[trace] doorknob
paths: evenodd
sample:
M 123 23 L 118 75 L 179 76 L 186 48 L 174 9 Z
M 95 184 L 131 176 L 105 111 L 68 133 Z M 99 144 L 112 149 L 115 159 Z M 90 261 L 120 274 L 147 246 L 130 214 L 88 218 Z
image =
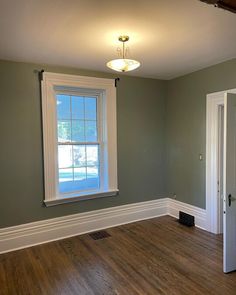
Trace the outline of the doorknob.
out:
M 229 208 L 231 206 L 232 198 L 231 194 L 229 194 L 228 196 Z
M 229 194 L 228 196 L 229 208 L 231 205 L 232 201 L 236 200 L 236 199 L 234 196 L 233 198 L 231 194 Z

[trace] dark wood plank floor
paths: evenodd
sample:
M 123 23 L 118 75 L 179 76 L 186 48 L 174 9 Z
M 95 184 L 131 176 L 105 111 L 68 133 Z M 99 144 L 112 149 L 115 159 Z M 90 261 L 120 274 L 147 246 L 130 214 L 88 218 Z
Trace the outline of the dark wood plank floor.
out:
M 169 295 L 218 294 L 236 294 L 236 273 L 222 274 L 222 236 L 216 236 L 195 228 L 188 228 L 178 224 L 174 218 L 165 216 L 118 227 L 106 230 L 112 236 L 102 240 L 94 240 L 88 235 L 79 236 L 26 249 L 6 254 L 0 255 L 0 294 L 23 295 L 66 295 L 78 294 L 83 295 L 118 295 L 128 295 L 165 294 Z

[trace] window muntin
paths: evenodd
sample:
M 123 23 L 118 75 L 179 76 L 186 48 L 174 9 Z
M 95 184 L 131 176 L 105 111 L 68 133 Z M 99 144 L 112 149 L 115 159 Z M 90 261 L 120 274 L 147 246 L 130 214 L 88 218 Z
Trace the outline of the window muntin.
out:
M 100 140 L 100 135 L 98 129 L 98 101 L 99 97 L 87 94 L 87 95 L 62 93 L 56 93 L 57 115 L 57 136 L 58 158 L 58 186 L 59 194 L 65 194 L 85 191 L 96 190 L 100 189 L 100 181 L 101 177 L 100 168 L 100 151 L 101 147 Z

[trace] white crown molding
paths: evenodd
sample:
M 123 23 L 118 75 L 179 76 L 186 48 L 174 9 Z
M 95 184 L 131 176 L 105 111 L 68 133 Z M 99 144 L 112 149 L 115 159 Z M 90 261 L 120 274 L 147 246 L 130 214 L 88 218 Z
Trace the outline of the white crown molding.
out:
M 29 223 L 0 229 L 0 253 L 4 253 L 44 243 L 91 232 L 120 225 L 138 221 L 157 217 L 167 215 L 178 217 L 178 211 L 180 210 L 195 216 L 196 226 L 206 229 L 206 215 L 205 210 L 177 201 L 167 198 L 163 198 L 155 200 L 125 205 L 103 209 L 82 213 L 65 216 L 46 220 Z

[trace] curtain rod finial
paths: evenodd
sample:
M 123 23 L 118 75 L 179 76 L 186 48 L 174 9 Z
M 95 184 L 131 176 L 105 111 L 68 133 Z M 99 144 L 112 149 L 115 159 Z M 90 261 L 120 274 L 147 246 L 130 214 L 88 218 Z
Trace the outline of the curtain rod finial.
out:
M 43 68 L 39 73 L 40 82 L 41 81 L 43 80 L 43 76 L 44 70 Z
M 117 82 L 120 81 L 120 78 L 115 78 L 115 87 L 117 87 Z

